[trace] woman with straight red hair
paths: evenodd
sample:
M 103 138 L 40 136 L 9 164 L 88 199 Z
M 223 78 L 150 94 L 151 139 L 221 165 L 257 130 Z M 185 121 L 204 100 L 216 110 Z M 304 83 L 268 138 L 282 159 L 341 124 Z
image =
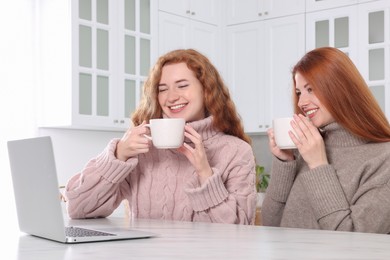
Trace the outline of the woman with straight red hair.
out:
M 227 88 L 216 69 L 205 56 L 194 50 L 174 50 L 159 58 L 144 85 L 144 94 L 140 105 L 132 116 L 133 127 L 128 130 L 121 139 L 113 139 L 101 154 L 90 160 L 82 171 L 69 180 L 65 192 L 69 217 L 76 218 L 107 217 L 118 207 L 122 200 L 128 200 L 131 217 L 144 218 L 246 224 L 254 224 L 256 198 L 255 181 L 255 161 L 249 137 L 244 133 L 243 127 Z M 149 128 L 144 125 L 154 118 L 184 118 L 186 122 L 184 143 L 179 149 L 157 149 L 145 135 L 150 135 Z
M 298 148 L 294 150 L 282 150 L 276 146 L 273 130 L 268 131 L 270 150 L 274 156 L 271 179 L 262 208 L 262 217 L 264 225 L 301 228 L 379 233 L 390 234 L 390 128 L 389 123 L 359 72 L 347 55 L 335 48 L 325 47 L 311 50 L 296 64 L 292 71 L 294 87 L 295 115 L 291 123 L 295 133 L 290 131 L 290 136 Z

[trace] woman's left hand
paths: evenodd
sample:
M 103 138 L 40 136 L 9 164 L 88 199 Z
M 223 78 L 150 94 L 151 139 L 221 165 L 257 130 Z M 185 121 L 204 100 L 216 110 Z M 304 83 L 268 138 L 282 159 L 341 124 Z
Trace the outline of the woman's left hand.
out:
M 297 147 L 301 155 L 308 165 L 310 169 L 315 168 L 319 166 L 328 164 L 324 141 L 318 129 L 312 124 L 313 123 L 301 114 L 297 115 L 294 115 L 294 121 L 292 124 L 293 128 L 296 133 L 296 137 L 291 131 L 290 136 Z
M 177 150 L 184 154 L 194 167 L 200 179 L 201 184 L 209 178 L 213 174 L 206 155 L 204 147 L 202 137 L 189 125 L 185 125 L 185 131 L 184 136 L 190 139 L 194 143 L 195 147 L 193 149 L 189 144 L 185 143 Z

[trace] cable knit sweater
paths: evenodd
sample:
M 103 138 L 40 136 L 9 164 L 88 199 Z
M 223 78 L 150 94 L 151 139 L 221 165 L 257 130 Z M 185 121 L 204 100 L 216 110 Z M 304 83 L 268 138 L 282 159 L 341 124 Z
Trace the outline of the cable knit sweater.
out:
M 148 153 L 139 155 L 124 162 L 117 159 L 114 154 L 119 139 L 112 140 L 101 154 L 89 161 L 84 169 L 68 181 L 65 194 L 68 201 L 67 206 L 69 217 L 76 218 L 107 217 L 118 207 L 122 200 L 127 199 L 129 203 L 132 216 L 138 218 L 168 219 L 173 220 L 249 224 L 254 224 L 256 198 L 255 181 L 255 165 L 253 151 L 249 144 L 238 138 L 214 130 L 211 125 L 212 117 L 207 118 L 190 124 L 202 137 L 208 160 L 213 172 L 212 176 L 201 186 L 193 166 L 184 155 L 173 149 L 157 149 L 152 146 Z M 189 142 L 189 138 L 184 141 Z
M 336 123 L 332 123 L 323 128 L 323 134 L 329 165 L 320 166 L 310 170 L 298 153 L 297 160 L 289 162 L 283 162 L 274 157 L 270 184 L 262 208 L 262 216 L 264 225 L 302 228 L 381 233 L 390 233 L 390 143 L 369 143 L 352 135 Z

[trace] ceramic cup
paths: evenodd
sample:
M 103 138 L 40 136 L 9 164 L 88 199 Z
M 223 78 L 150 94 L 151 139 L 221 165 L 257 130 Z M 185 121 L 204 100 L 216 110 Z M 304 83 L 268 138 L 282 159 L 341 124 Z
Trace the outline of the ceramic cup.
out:
M 151 119 L 145 126 L 149 127 L 151 131 L 151 136 L 144 136 L 151 140 L 154 146 L 159 149 L 164 149 L 179 148 L 183 144 L 184 138 L 184 132 L 185 120 L 182 118 L 162 118 L 158 119 Z
M 281 149 L 295 149 L 296 147 L 289 135 L 288 131 L 292 131 L 295 133 L 291 125 L 291 121 L 293 121 L 293 117 L 287 117 L 285 118 L 277 118 L 273 120 L 273 127 L 274 135 L 277 146 Z

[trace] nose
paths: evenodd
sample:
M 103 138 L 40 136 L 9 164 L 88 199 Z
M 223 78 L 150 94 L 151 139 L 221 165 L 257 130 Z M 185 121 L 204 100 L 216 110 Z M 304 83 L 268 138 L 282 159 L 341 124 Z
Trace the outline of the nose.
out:
M 299 96 L 298 101 L 298 106 L 301 108 L 308 105 L 309 101 L 307 95 L 305 93 L 301 93 Z
M 172 103 L 179 99 L 179 97 L 180 97 L 178 92 L 177 92 L 175 88 L 171 88 L 173 89 L 168 89 L 167 98 L 168 102 Z

